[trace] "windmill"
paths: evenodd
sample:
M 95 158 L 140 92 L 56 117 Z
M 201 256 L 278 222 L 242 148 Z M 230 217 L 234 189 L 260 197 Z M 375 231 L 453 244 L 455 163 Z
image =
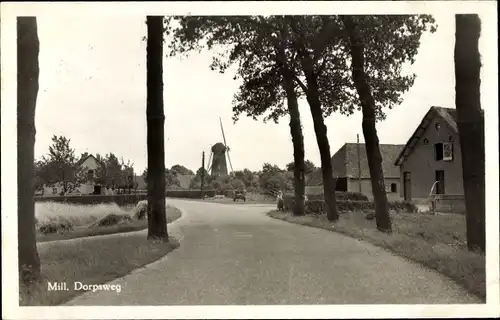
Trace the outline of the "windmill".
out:
M 228 161 L 232 173 L 233 169 L 231 161 L 229 154 L 230 150 L 227 145 L 223 127 L 221 118 L 220 118 L 220 123 L 223 139 L 223 143 L 219 142 L 213 145 L 211 149 L 211 152 L 208 163 L 209 163 L 208 172 L 213 176 L 228 176 L 228 168 L 227 163 Z M 227 162 L 226 159 L 226 154 L 227 156 Z

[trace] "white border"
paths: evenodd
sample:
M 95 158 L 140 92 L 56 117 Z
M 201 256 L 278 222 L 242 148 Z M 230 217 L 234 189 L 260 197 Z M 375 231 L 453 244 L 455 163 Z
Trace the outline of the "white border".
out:
M 86 15 L 97 16 L 142 16 L 154 14 L 169 15 L 216 15 L 283 14 L 384 14 L 391 13 L 406 14 L 443 12 L 452 13 L 480 13 L 490 23 L 497 23 L 497 1 L 368 1 L 336 2 L 330 1 L 260 2 L 131 2 L 121 3 L 111 2 L 37 3 L 33 2 L 1 3 L 1 90 L 2 100 L 1 117 L 2 203 L 2 286 L 3 318 L 14 319 L 76 319 L 81 318 L 118 319 L 132 318 L 145 319 L 232 318 L 236 319 L 261 318 L 327 318 L 458 317 L 493 317 L 499 315 L 500 288 L 499 283 L 499 235 L 498 134 L 498 64 L 489 64 L 483 75 L 494 81 L 495 85 L 488 88 L 488 105 L 483 105 L 487 116 L 485 121 L 486 147 L 487 259 L 487 305 L 379 305 L 283 306 L 210 306 L 166 307 L 18 307 L 17 262 L 17 227 L 16 214 L 17 210 L 16 115 L 16 92 L 15 88 L 16 66 L 15 50 L 16 44 L 15 17 L 20 15 L 29 16 Z M 491 50 L 497 58 L 497 33 L 491 36 Z

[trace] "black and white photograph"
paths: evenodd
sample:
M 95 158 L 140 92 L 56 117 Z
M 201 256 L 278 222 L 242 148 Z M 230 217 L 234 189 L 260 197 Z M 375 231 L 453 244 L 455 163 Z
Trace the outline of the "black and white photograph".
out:
M 328 1 L 194 2 L 89 2 L 1 3 L 2 133 L 2 258 L 3 319 L 367 318 L 420 317 L 500 317 L 497 5 L 495 1 Z

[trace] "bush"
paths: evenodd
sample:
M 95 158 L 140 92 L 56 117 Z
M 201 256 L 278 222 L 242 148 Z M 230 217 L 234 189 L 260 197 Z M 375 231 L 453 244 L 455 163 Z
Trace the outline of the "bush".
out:
M 361 193 L 357 192 L 341 192 L 337 191 L 335 194 L 337 200 L 342 200 L 363 201 L 369 201 L 368 197 L 365 195 Z M 325 194 L 322 193 L 318 194 L 314 194 L 308 195 L 308 200 L 324 200 L 324 195 Z
M 40 224 L 39 223 L 38 230 L 39 232 L 45 235 L 49 234 L 58 233 L 64 233 L 70 231 L 74 229 L 73 225 L 69 220 L 60 218 L 60 219 L 49 221 L 44 222 Z
M 68 196 L 35 196 L 35 203 L 51 202 L 67 204 L 84 205 L 95 205 L 107 203 L 115 203 L 120 206 L 133 205 L 139 200 L 144 200 L 147 196 L 146 194 L 121 194 L 117 195 L 82 195 L 74 196 L 76 195 Z
M 374 202 L 368 201 L 359 201 L 341 200 L 337 200 L 337 208 L 340 213 L 345 212 L 349 212 L 362 211 L 360 212 L 374 211 L 375 207 Z M 412 202 L 399 201 L 393 202 L 388 202 L 389 210 L 393 210 L 397 212 L 406 212 L 411 213 L 418 212 L 417 208 Z M 310 200 L 306 202 L 306 212 L 314 214 L 321 214 L 325 213 L 325 200 Z M 286 207 L 285 205 L 285 209 L 289 210 L 293 207 Z M 290 199 L 288 203 L 291 204 Z
M 129 215 L 121 214 L 110 214 L 100 219 L 88 227 L 90 228 L 111 226 L 132 221 L 132 219 Z
M 147 218 L 148 203 L 147 200 L 141 200 L 136 206 L 134 210 L 134 217 L 139 220 L 141 220 Z
M 166 197 L 179 198 L 200 199 L 202 198 L 201 194 L 201 190 L 167 190 L 166 193 Z M 204 190 L 204 195 L 207 197 L 215 197 L 217 191 L 213 190 Z
M 340 211 L 353 211 L 348 209 L 354 205 L 350 204 L 345 204 L 346 210 L 343 210 L 342 204 L 339 204 L 339 202 L 346 201 L 351 201 L 368 202 L 369 200 L 367 196 L 361 193 L 357 192 L 336 192 L 337 205 Z M 285 210 L 291 210 L 295 203 L 295 199 L 294 194 L 289 193 L 284 195 L 283 195 Z M 307 196 L 308 200 L 307 202 L 315 201 L 324 201 L 324 194 L 312 194 Z M 314 203 L 316 204 L 312 204 L 313 208 L 316 208 L 321 205 Z M 368 205 L 362 204 L 357 205 L 361 207 L 365 207 Z M 307 203 L 306 204 L 306 212 L 307 210 Z M 370 209 L 366 208 L 364 209 Z

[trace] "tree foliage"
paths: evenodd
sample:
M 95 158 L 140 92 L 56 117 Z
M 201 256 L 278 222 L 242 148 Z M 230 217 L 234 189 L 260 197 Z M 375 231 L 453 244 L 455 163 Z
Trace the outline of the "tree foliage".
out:
M 39 184 L 51 184 L 62 181 L 64 190 L 65 192 L 69 181 L 75 181 L 77 172 L 77 163 L 74 150 L 70 146 L 70 139 L 63 136 L 59 136 L 53 135 L 52 140 L 52 145 L 49 146 L 49 153 L 36 162 L 36 172 L 38 179 L 37 178 Z
M 233 107 L 236 121 L 242 112 L 254 118 L 267 113 L 265 120 L 275 120 L 288 113 L 283 105 L 284 94 L 279 85 L 280 76 L 276 63 L 277 59 L 275 47 L 277 39 L 283 40 L 286 45 L 285 53 L 288 61 L 296 62 L 300 50 L 309 54 L 312 72 L 315 76 L 320 90 L 320 100 L 325 116 L 338 112 L 349 115 L 362 108 L 350 73 L 351 62 L 348 36 L 340 16 L 247 16 L 203 17 L 193 16 L 173 17 L 178 26 L 171 26 L 169 30 L 173 39 L 169 44 L 170 56 L 208 49 L 215 51 L 211 68 L 224 73 L 232 64 L 237 66 L 235 78 L 243 81 L 235 97 Z M 386 118 L 385 110 L 390 109 L 402 102 L 402 95 L 414 84 L 415 74 L 403 73 L 403 66 L 407 63 L 414 63 L 422 34 L 427 31 L 434 32 L 437 27 L 433 18 L 428 15 L 368 15 L 366 16 L 353 16 L 365 45 L 366 71 L 376 104 L 376 111 L 378 120 Z M 288 66 L 303 91 L 308 89 L 304 81 L 307 72 L 297 62 Z
M 180 182 L 178 178 L 178 172 L 172 169 L 165 168 L 165 185 L 167 189 L 181 188 L 180 187 Z M 146 168 L 142 174 L 142 175 L 147 187 L 147 179 L 148 169 Z
M 182 165 L 178 164 L 174 165 L 169 169 L 172 171 L 182 175 L 194 175 L 194 172 L 191 170 Z

